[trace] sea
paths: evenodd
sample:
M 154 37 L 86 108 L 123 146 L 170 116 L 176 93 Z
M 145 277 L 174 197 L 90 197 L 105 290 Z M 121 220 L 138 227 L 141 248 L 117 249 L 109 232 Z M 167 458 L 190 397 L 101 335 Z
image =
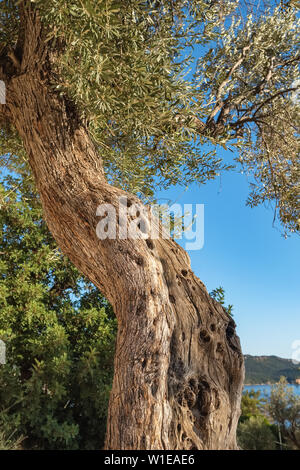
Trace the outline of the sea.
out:
M 262 398 L 270 396 L 270 394 L 272 386 L 270 385 L 246 385 L 244 388 L 243 392 L 254 390 L 255 391 L 259 391 L 261 395 L 261 399 Z M 300 385 L 296 385 L 294 384 L 288 386 L 292 387 L 295 394 L 300 396 Z

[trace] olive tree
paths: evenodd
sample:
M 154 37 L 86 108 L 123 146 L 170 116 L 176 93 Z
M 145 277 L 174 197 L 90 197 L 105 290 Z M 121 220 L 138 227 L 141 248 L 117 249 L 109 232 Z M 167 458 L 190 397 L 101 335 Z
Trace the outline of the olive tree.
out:
M 244 372 L 243 359 L 234 321 L 219 303 L 210 297 L 201 281 L 191 272 L 189 256 L 176 242 L 164 235 L 156 220 L 160 237 L 147 237 L 143 229 L 149 217 L 148 202 L 155 198 L 155 189 L 175 184 L 204 183 L 231 165 L 221 160 L 216 150 L 220 144 L 237 150 L 242 164 L 253 174 L 256 184 L 249 202 L 254 204 L 268 200 L 275 202 L 279 218 L 288 229 L 299 230 L 299 163 L 296 142 L 298 108 L 295 83 L 297 63 L 296 6 L 280 2 L 277 8 L 260 5 L 252 13 L 245 2 L 216 0 L 70 0 L 14 1 L 0 2 L 0 78 L 6 86 L 6 103 L 0 107 L 1 149 L 6 165 L 15 156 L 28 159 L 40 195 L 45 220 L 62 251 L 100 290 L 112 304 L 118 320 L 118 334 L 114 366 L 114 378 L 108 413 L 106 449 L 236 449 L 236 434 Z M 117 223 L 116 236 L 99 239 L 95 231 L 99 221 L 96 211 L 108 205 L 114 208 Z M 141 236 L 134 238 L 120 236 L 125 225 L 120 200 L 129 212 L 138 205 L 136 231 Z
M 267 404 L 267 409 L 269 414 L 274 421 L 281 429 L 284 438 L 289 446 L 293 449 L 300 450 L 300 397 L 296 394 L 291 386 L 289 386 L 285 378 L 281 377 L 280 382 L 272 387 L 270 398 Z

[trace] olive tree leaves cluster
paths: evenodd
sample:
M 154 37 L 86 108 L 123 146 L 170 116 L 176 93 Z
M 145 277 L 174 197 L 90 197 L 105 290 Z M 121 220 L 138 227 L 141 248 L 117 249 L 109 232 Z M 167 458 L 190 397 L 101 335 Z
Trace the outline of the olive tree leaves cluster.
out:
M 299 231 L 299 107 L 297 78 L 299 70 L 298 2 L 258 2 L 255 8 L 246 1 L 198 0 L 126 1 L 108 0 L 103 1 L 89 0 L 36 0 L 32 2 L 1 1 L 0 64 L 2 55 L 10 50 L 11 66 L 16 67 L 19 60 L 17 29 L 12 26 L 18 22 L 20 8 L 29 8 L 30 2 L 38 6 L 52 52 L 51 57 L 56 76 L 51 77 L 58 90 L 80 109 L 103 158 L 108 178 L 111 183 L 149 199 L 153 198 L 156 189 L 176 184 L 186 186 L 194 182 L 203 183 L 217 176 L 221 171 L 232 167 L 232 162 L 221 161 L 220 145 L 236 151 L 237 159 L 251 179 L 251 190 L 248 202 L 251 206 L 267 202 L 273 203 L 275 213 L 287 231 Z M 8 141 L 7 128 L 1 135 Z
M 241 144 L 238 159 L 246 172 L 253 176 L 251 192 L 248 201 L 251 206 L 274 200 L 277 214 L 287 229 L 299 232 L 300 159 L 299 161 L 299 22 L 294 8 L 283 10 L 280 6 L 273 11 L 269 10 L 266 14 L 257 18 L 251 14 L 246 19 L 233 17 L 229 27 L 222 26 L 222 37 L 216 48 L 211 48 L 204 57 L 204 61 L 200 59 L 198 67 L 199 80 L 209 97 L 208 102 L 210 112 L 206 124 L 214 136 L 222 134 L 224 143 L 231 139 L 236 139 L 236 145 Z

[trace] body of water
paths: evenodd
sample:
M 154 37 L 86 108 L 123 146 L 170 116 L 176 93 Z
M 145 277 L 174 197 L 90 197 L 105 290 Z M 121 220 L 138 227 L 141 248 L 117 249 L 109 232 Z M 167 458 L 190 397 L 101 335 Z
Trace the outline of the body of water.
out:
M 266 396 L 267 398 L 270 394 L 272 385 L 248 385 L 244 387 L 244 392 L 253 390 L 256 391 L 260 391 L 262 397 Z M 293 388 L 294 393 L 300 396 L 300 385 L 291 385 L 289 386 Z

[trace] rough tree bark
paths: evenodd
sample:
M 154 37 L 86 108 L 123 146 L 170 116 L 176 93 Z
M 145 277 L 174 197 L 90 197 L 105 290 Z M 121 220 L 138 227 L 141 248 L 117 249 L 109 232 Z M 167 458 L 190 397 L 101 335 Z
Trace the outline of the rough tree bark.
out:
M 96 209 L 99 204 L 110 203 L 118 210 L 120 195 L 128 196 L 128 205 L 137 202 L 137 198 L 109 185 L 105 178 L 100 156 L 92 141 L 84 124 L 78 117 L 72 103 L 57 95 L 49 84 L 50 62 L 46 46 L 42 39 L 42 29 L 37 15 L 32 12 L 26 17 L 24 39 L 21 50 L 16 51 L 16 60 L 12 60 L 12 53 L 1 60 L 3 66 L 0 78 L 5 81 L 7 89 L 7 103 L 0 108 L 1 119 L 11 123 L 17 130 L 23 141 L 41 198 L 45 219 L 60 248 L 82 272 L 96 285 L 112 304 L 118 320 L 118 333 L 115 360 L 115 371 L 109 406 L 106 445 L 107 449 L 236 449 L 236 427 L 240 412 L 240 402 L 244 372 L 243 358 L 234 322 L 219 304 L 210 298 L 203 283 L 191 272 L 189 258 L 185 251 L 173 241 L 164 239 L 152 240 L 99 240 L 96 235 L 97 216 Z

